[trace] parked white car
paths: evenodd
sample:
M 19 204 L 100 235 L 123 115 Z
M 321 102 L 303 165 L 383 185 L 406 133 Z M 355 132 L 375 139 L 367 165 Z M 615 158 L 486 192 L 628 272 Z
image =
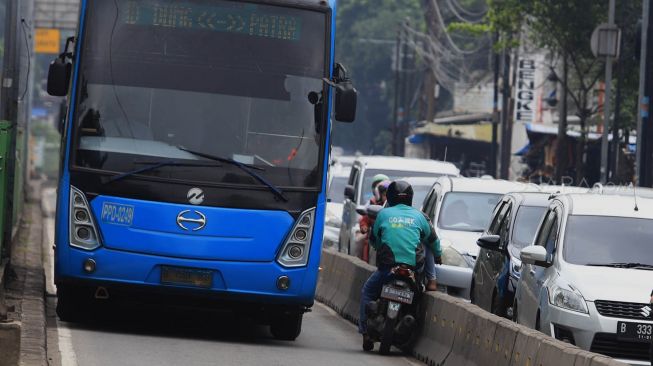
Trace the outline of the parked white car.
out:
M 372 178 L 378 174 L 385 174 L 392 180 L 404 177 L 421 177 L 458 176 L 460 171 L 451 163 L 432 160 L 382 156 L 360 156 L 355 160 L 350 173 L 347 185 L 344 192 L 345 200 L 342 217 L 342 223 L 339 236 L 339 251 L 362 257 L 362 248 L 356 246 L 356 236 L 358 232 L 358 222 L 360 217 L 356 211 L 357 207 L 368 203 L 373 194 L 371 186 Z
M 649 353 L 653 323 L 642 312 L 642 308 L 648 304 L 653 282 L 653 199 L 637 197 L 631 189 L 629 194 L 566 194 L 553 198 L 536 234 L 533 245 L 521 250 L 522 269 L 513 307 L 516 321 L 587 350 L 607 355 L 631 364 L 649 365 Z
M 330 167 L 329 174 L 327 194 L 328 201 L 326 207 L 324 232 L 323 241 L 323 247 L 328 248 L 332 247 L 337 248 L 344 204 L 344 190 L 347 184 L 348 179 L 351 166 L 343 165 L 336 163 Z
M 437 179 L 427 196 L 423 204 L 422 211 L 431 218 L 443 250 L 442 265 L 437 267 L 438 286 L 445 289 L 450 294 L 469 299 L 473 270 L 479 250 L 476 242 L 488 225 L 496 205 L 506 193 L 525 191 L 539 191 L 539 187 L 535 185 L 484 178 L 442 177 Z

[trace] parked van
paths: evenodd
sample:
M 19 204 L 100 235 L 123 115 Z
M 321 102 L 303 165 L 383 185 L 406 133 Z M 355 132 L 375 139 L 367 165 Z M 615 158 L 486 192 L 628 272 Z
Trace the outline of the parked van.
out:
M 349 177 L 348 184 L 345 189 L 345 200 L 342 217 L 339 240 L 339 251 L 362 257 L 362 248 L 355 245 L 358 226 L 359 216 L 356 211 L 357 206 L 366 205 L 373 196 L 372 187 L 372 178 L 377 174 L 385 174 L 392 180 L 404 177 L 420 177 L 459 176 L 459 169 L 451 163 L 432 160 L 381 156 L 360 156 L 354 162 Z

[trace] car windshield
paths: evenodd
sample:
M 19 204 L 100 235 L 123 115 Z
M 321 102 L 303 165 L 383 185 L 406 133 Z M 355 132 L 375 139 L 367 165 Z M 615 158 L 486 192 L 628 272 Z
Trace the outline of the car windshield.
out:
M 321 171 L 321 149 L 324 137 L 325 112 L 321 100 L 313 106 L 308 95 L 315 92 L 322 101 L 325 88 L 322 79 L 326 74 L 326 14 L 312 10 L 221 0 L 117 0 L 113 1 L 89 0 L 82 50 L 74 135 L 76 148 L 73 163 L 76 167 L 116 172 L 127 172 L 142 167 L 143 161 L 158 162 L 173 159 L 198 160 L 196 156 L 177 150 L 179 146 L 208 155 L 219 156 L 263 168 L 259 174 L 277 186 L 319 188 Z M 249 185 L 257 185 L 252 177 L 230 164 L 220 168 L 190 169 L 170 166 L 145 173 L 163 179 Z
M 330 184 L 328 193 L 328 197 L 332 202 L 337 203 L 341 203 L 345 201 L 344 192 L 346 185 L 347 185 L 348 177 L 343 177 L 337 176 L 339 177 L 333 177 Z
M 532 244 L 537 229 L 546 210 L 546 207 L 528 206 L 521 206 L 518 210 L 513 227 L 512 240 L 512 244 L 517 253 L 525 247 Z
M 438 224 L 438 228 L 446 230 L 465 231 L 482 232 L 488 225 L 493 210 L 501 198 L 502 194 L 488 193 L 462 192 L 450 192 L 445 194 L 439 215 Z
M 362 196 L 362 200 L 359 204 L 364 204 L 368 202 L 372 198 L 373 194 L 371 185 L 373 177 L 378 174 L 384 174 L 389 177 L 391 181 L 402 178 L 407 177 L 431 177 L 435 178 L 446 174 L 427 172 L 404 171 L 396 170 L 383 170 L 369 169 L 365 171 L 362 188 L 364 193 Z M 414 198 L 414 205 L 416 201 Z M 424 198 L 422 195 L 422 200 Z M 421 204 L 421 200 L 419 203 Z
M 617 263 L 641 263 L 647 265 L 653 265 L 653 245 L 650 244 L 653 237 L 653 220 L 633 218 L 596 216 L 570 215 L 567 222 L 564 243 L 563 258 L 569 263 L 581 265 L 607 265 Z

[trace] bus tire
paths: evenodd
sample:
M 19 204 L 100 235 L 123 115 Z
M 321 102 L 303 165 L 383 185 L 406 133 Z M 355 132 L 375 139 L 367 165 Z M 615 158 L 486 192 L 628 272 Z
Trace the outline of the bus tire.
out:
M 270 326 L 270 330 L 274 338 L 280 340 L 289 341 L 293 341 L 300 335 L 301 331 L 303 314 L 301 313 L 292 313 L 288 314 L 281 314 L 278 318 L 274 320 Z
M 72 322 L 79 322 L 87 319 L 90 309 L 91 303 L 90 299 L 88 299 L 78 290 L 70 288 L 62 288 L 57 289 L 57 302 L 56 311 L 57 315 L 61 321 Z

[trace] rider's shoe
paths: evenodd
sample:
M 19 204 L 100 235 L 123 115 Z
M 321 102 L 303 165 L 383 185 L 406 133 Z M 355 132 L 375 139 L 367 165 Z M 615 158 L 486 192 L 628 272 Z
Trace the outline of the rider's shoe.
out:
M 426 287 L 426 291 L 433 292 L 433 291 L 437 291 L 437 284 L 436 280 L 428 280 Z
M 372 351 L 374 347 L 374 343 L 367 334 L 363 334 L 363 350 L 366 351 Z

